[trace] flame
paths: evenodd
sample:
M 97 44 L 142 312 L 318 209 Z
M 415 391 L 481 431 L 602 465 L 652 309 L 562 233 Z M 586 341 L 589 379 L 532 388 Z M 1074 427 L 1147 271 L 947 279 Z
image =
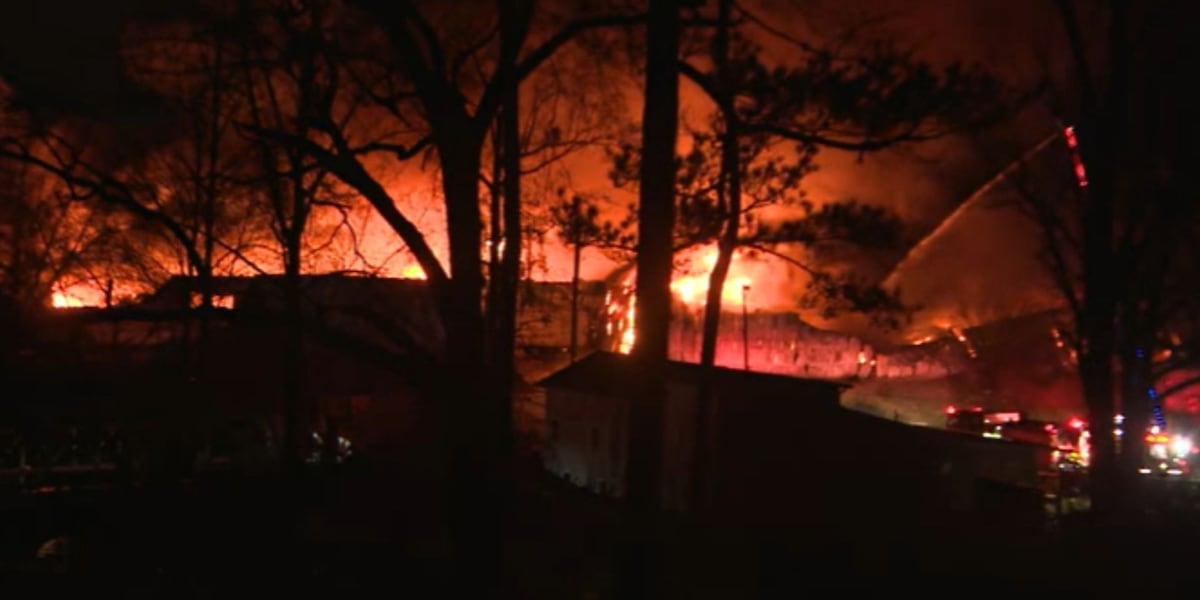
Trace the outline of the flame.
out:
M 401 273 L 401 277 L 407 279 L 418 279 L 423 280 L 427 278 L 424 269 L 418 264 L 414 263 L 404 267 Z
M 307 230 L 314 249 L 305 253 L 302 271 L 306 276 L 333 273 L 365 273 L 383 277 L 424 280 L 429 278 L 401 239 L 373 207 L 356 203 L 349 211 L 318 207 Z M 130 300 L 154 291 L 157 285 L 130 277 L 131 270 L 121 264 L 109 267 L 96 267 L 88 271 L 89 281 L 82 282 L 76 274 L 67 275 L 52 283 L 52 291 L 43 300 L 46 305 L 61 309 L 72 307 L 103 307 L 106 302 L 101 282 L 111 278 L 115 281 L 114 300 Z M 413 221 L 444 269 L 449 270 L 449 243 L 445 231 L 445 216 L 440 197 L 417 190 L 416 180 L 388 179 L 387 188 L 399 208 Z M 571 247 L 550 235 L 548 243 L 530 243 L 522 248 L 523 277 L 539 281 L 570 281 L 574 274 L 574 253 Z M 220 264 L 221 276 L 246 277 L 284 272 L 278 253 L 269 247 L 243 249 L 240 256 L 222 254 L 213 260 Z M 618 264 L 598 249 L 585 247 L 582 254 L 579 277 L 589 281 L 607 278 Z M 187 274 L 177 262 L 177 250 L 173 245 L 155 243 L 141 250 L 152 257 L 150 262 L 168 267 L 161 277 Z M 367 165 L 372 169 L 391 170 L 391 164 Z M 481 258 L 487 260 L 489 248 L 485 242 Z M 503 241 L 498 249 L 504 253 Z
M 84 301 L 76 296 L 70 295 L 63 291 L 56 291 L 52 295 L 51 302 L 52 307 L 57 309 L 70 308 L 84 307 Z
M 718 251 L 714 248 L 709 248 L 699 258 L 700 268 L 685 269 L 685 274 L 674 278 L 670 286 L 672 291 L 679 300 L 688 306 L 703 307 L 707 297 L 710 275 L 717 261 Z M 752 282 L 751 277 L 739 272 L 739 264 L 735 260 L 730 266 L 722 291 L 722 304 L 741 305 Z M 692 262 L 697 262 L 694 257 Z
M 628 354 L 632 349 L 635 339 L 635 330 L 634 325 L 635 319 L 636 303 L 632 301 L 629 307 L 625 314 L 625 324 L 618 346 L 618 352 L 624 354 Z
M 64 283 L 55 285 L 48 299 L 50 306 L 55 309 L 62 309 L 88 307 L 105 307 L 108 300 L 105 290 L 95 283 L 87 282 Z M 120 302 L 135 298 L 146 291 L 136 284 L 116 282 L 112 290 L 112 302 Z
M 232 295 L 219 294 L 215 294 L 210 298 L 211 305 L 215 308 L 234 309 L 236 305 L 236 297 Z M 190 300 L 190 304 L 191 308 L 200 308 L 203 304 L 203 295 L 197 292 L 192 292 Z
M 636 294 L 634 288 L 635 273 L 630 273 L 625 279 L 618 293 L 608 292 L 605 299 L 607 319 L 606 331 L 615 351 L 626 354 L 630 352 L 635 341 Z M 676 300 L 691 308 L 703 307 L 706 302 L 710 275 L 718 257 L 717 249 L 709 248 L 701 253 L 694 253 L 683 262 L 691 264 L 681 269 L 682 273 L 675 276 L 669 286 Z M 743 267 L 735 261 L 731 264 L 722 293 L 722 304 L 740 307 L 746 299 L 753 280 L 743 271 Z
M 636 295 L 634 291 L 633 278 L 632 273 L 625 281 L 615 295 L 612 290 L 606 293 L 605 301 L 607 318 L 606 329 L 609 339 L 613 340 L 613 350 L 623 354 L 628 354 L 632 349 L 635 339 Z

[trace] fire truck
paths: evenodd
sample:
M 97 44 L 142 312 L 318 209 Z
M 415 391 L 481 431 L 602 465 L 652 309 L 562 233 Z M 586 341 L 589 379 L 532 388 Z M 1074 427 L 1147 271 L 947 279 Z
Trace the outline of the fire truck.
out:
M 951 406 L 946 409 L 946 429 L 977 434 L 983 437 L 1047 445 L 1052 449 L 1051 462 L 1060 471 L 1085 471 L 1090 463 L 1091 453 L 1091 433 L 1085 420 L 1079 417 L 1073 417 L 1061 423 L 1048 422 L 1029 419 L 1023 412 L 1008 410 L 985 410 L 980 407 L 964 408 Z M 1200 456 L 1200 447 L 1193 442 L 1191 437 L 1178 432 L 1170 434 L 1162 427 L 1155 425 L 1148 428 L 1144 436 L 1146 454 L 1139 472 L 1143 474 L 1171 477 L 1186 476 L 1191 472 L 1192 462 Z M 1122 429 L 1123 415 L 1116 415 L 1114 419 L 1113 435 L 1119 443 L 1124 434 Z
M 1090 437 L 1085 421 L 1079 418 L 1072 418 L 1062 423 L 1031 419 L 1024 412 L 1015 410 L 986 410 L 981 407 L 965 408 L 950 406 L 946 408 L 946 429 L 980 435 L 986 438 L 1007 440 L 1032 444 L 1050 448 L 1052 466 L 1063 471 L 1080 471 L 1085 470 L 1090 458 Z
M 1183 476 L 1189 474 L 1191 469 L 1191 462 L 1200 451 L 1189 436 L 1177 434 L 1170 435 L 1156 425 L 1150 427 L 1144 438 L 1146 447 L 1146 457 L 1145 464 L 1138 471 L 1143 474 L 1154 474 L 1162 476 Z
M 1023 411 L 1009 410 L 985 410 L 981 407 L 965 408 L 950 406 L 946 410 L 946 429 L 968 433 L 978 434 L 986 438 L 1011 440 L 1042 445 L 1053 444 L 1053 432 L 1056 427 L 1053 423 L 1031 419 Z

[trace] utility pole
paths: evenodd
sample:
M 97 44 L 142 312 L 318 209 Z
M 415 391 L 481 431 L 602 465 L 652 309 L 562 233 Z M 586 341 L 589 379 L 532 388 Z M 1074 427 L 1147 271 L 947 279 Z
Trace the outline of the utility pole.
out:
M 742 323 L 743 345 L 744 370 L 749 370 L 749 344 L 748 321 L 748 309 L 747 302 L 750 285 L 745 283 L 742 287 Z
M 570 334 L 570 361 L 573 365 L 577 359 L 578 318 L 579 308 L 578 304 L 579 298 L 581 251 L 581 235 L 582 223 L 580 195 L 576 194 L 573 199 L 572 206 L 572 241 L 574 248 L 571 297 Z

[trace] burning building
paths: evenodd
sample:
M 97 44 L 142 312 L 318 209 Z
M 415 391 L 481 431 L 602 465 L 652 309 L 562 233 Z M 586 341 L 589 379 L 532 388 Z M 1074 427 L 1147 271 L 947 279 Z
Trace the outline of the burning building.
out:
M 793 292 L 797 284 L 791 280 L 786 266 L 739 256 L 734 262 L 722 293 L 722 310 L 718 331 L 715 364 L 723 367 L 804 377 L 839 379 L 902 378 L 932 378 L 945 376 L 958 368 L 962 353 L 947 350 L 945 343 L 922 347 L 894 344 L 879 349 L 858 335 L 819 328 L 809 323 L 799 312 Z M 708 284 L 708 272 L 715 261 L 715 249 L 686 257 L 698 265 L 692 269 L 683 269 L 670 284 L 674 298 L 670 337 L 670 359 L 687 362 L 699 362 L 702 339 L 704 303 Z M 611 350 L 627 354 L 635 341 L 633 330 L 636 305 L 632 273 L 624 272 L 611 283 L 606 298 L 607 334 Z
M 956 357 L 944 353 L 940 356 L 934 349 L 899 349 L 895 351 L 880 351 L 856 336 L 820 329 L 809 324 L 794 312 L 757 311 L 747 312 L 724 311 L 721 316 L 715 364 L 729 368 L 744 368 L 759 372 L 843 380 L 879 378 L 928 378 L 944 376 L 953 371 Z M 701 313 L 684 305 L 679 305 L 672 327 L 671 359 L 689 362 L 699 362 L 703 317 Z

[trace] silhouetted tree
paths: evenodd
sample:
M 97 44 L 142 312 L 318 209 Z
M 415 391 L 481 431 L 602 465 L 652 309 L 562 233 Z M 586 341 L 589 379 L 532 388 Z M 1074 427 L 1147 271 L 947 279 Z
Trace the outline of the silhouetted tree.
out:
M 34 312 L 49 305 L 54 288 L 67 288 L 70 283 L 87 280 L 92 269 L 101 270 L 112 257 L 108 251 L 114 243 L 119 219 L 97 207 L 76 202 L 60 190 L 53 179 L 27 165 L 11 161 L 0 162 L 0 291 L 25 313 Z
M 355 132 L 332 102 L 309 116 L 305 135 L 261 130 L 256 133 L 272 141 L 300 148 L 371 204 L 409 249 L 425 274 L 445 332 L 446 383 L 442 400 L 451 474 L 451 527 L 455 548 L 471 576 L 459 578 L 465 587 L 485 585 L 493 579 L 474 575 L 495 569 L 495 533 L 499 525 L 490 500 L 501 484 L 494 472 L 505 460 L 511 429 L 508 406 L 513 327 L 508 324 L 516 288 L 511 273 L 494 273 L 490 281 L 499 287 L 492 307 L 502 326 L 489 328 L 484 301 L 483 214 L 479 187 L 485 143 L 508 102 L 516 101 L 515 86 L 583 30 L 636 21 L 636 16 L 603 16 L 567 21 L 532 44 L 531 27 L 535 16 L 547 16 L 529 4 L 500 3 L 494 19 L 440 31 L 432 18 L 446 8 L 435 3 L 362 0 L 353 4 L 362 14 L 340 13 L 337 28 L 330 23 L 318 59 L 329 73 L 341 69 L 348 84 L 337 91 L 370 99 L 377 113 L 392 118 L 398 131 Z M 401 160 L 436 155 L 448 238 L 448 266 L 439 261 L 428 236 L 395 203 L 389 191 L 362 162 L 370 154 Z M 500 260 L 503 271 L 519 268 L 521 233 L 519 225 L 519 169 L 510 166 L 501 173 L 507 179 L 503 227 L 510 228 Z M 501 121 L 500 154 L 510 162 L 520 157 L 504 131 L 504 122 L 512 135 L 517 108 Z M 336 35 L 366 28 L 366 18 L 378 26 L 381 36 Z
M 166 269 L 187 271 L 198 278 L 199 306 L 212 307 L 211 279 L 217 270 L 229 271 L 240 259 L 240 247 L 251 222 L 235 191 L 242 157 L 231 126 L 233 110 L 213 54 L 198 50 L 180 35 L 159 36 L 156 31 L 135 28 L 124 42 L 124 56 L 130 75 L 159 94 L 162 116 L 174 126 L 172 134 L 125 131 L 78 119 L 49 124 L 27 120 L 18 127 L 8 127 L 0 139 L 0 157 L 25 163 L 55 178 L 73 201 L 125 213 L 131 217 L 121 236 L 131 251 L 144 253 L 162 239 L 172 247 L 162 254 L 179 256 L 179 265 L 166 265 Z
M 636 393 L 629 405 L 626 503 L 628 508 L 627 525 L 631 539 L 622 570 L 623 596 L 631 598 L 659 598 L 658 549 L 655 539 L 656 521 L 654 514 L 659 510 L 663 452 L 664 400 L 666 385 L 674 244 L 673 237 L 675 214 L 675 150 L 678 130 L 679 88 L 678 61 L 681 30 L 680 3 L 676 0 L 650 0 L 647 16 L 646 37 L 645 96 L 642 118 L 642 144 L 638 211 L 635 336 L 632 352 L 635 368 Z
M 853 203 L 823 207 L 791 222 L 772 225 L 752 224 L 750 233 L 742 232 L 744 216 L 741 205 L 745 154 L 753 157 L 778 140 L 794 143 L 795 164 L 777 171 L 797 186 L 820 149 L 833 149 L 870 152 L 992 124 L 1009 110 L 997 80 L 955 64 L 940 70 L 900 49 L 881 43 L 855 45 L 852 36 L 837 47 L 825 48 L 816 43 L 805 43 L 770 26 L 747 8 L 723 1 L 718 4 L 718 19 L 708 57 L 714 71 L 707 73 L 687 61 L 680 65 L 684 73 L 710 96 L 716 106 L 713 135 L 719 138 L 722 159 L 715 186 L 718 216 L 724 224 L 718 243 L 719 254 L 709 289 L 706 320 L 715 323 L 729 259 L 737 245 L 760 246 L 762 242 L 814 245 L 839 241 L 882 247 L 897 242 L 897 220 L 878 209 Z M 832 301 L 826 309 L 897 308 L 886 292 L 799 264 L 811 273 L 812 302 L 823 295 Z M 770 68 L 760 61 L 757 47 L 733 29 L 738 22 L 760 26 L 795 46 L 797 65 Z M 761 177 L 770 173 L 746 173 Z
M 301 416 L 313 412 L 304 402 L 305 317 L 301 276 L 308 254 L 305 245 L 313 216 L 323 208 L 346 209 L 335 201 L 327 174 L 301 148 L 273 144 L 263 138 L 251 135 L 248 140 L 258 167 L 247 181 L 247 192 L 265 203 L 273 237 L 281 250 L 286 330 L 283 388 L 284 443 L 281 457 L 289 470 L 299 467 L 302 436 L 311 430 L 311 424 Z M 265 6 L 265 16 L 248 10 L 238 15 L 255 24 L 261 16 L 283 30 L 296 32 L 282 52 L 274 43 L 278 40 L 254 30 L 234 29 L 234 35 L 217 41 L 218 45 L 229 43 L 236 54 L 237 92 L 244 107 L 239 117 L 254 130 L 273 130 L 301 136 L 307 129 L 307 118 L 323 103 L 333 101 L 336 85 L 315 55 L 321 49 L 323 38 L 322 25 L 329 16 L 324 3 L 313 3 L 302 9 L 285 5 Z M 336 446 L 336 435 L 325 442 Z
M 550 207 L 550 218 L 557 235 L 573 249 L 571 287 L 570 351 L 572 363 L 576 360 L 578 349 L 578 322 L 580 278 L 582 257 L 585 249 L 594 248 L 618 261 L 626 261 L 635 251 L 635 237 L 631 230 L 635 213 L 630 211 L 622 223 L 615 223 L 601 216 L 601 201 L 595 196 L 578 193 L 568 193 L 560 188 L 558 203 Z
M 1141 434 L 1150 423 L 1151 408 L 1180 387 L 1163 385 L 1172 372 L 1188 366 L 1193 356 L 1181 333 L 1188 332 L 1194 296 L 1191 283 L 1196 269 L 1190 258 L 1198 215 L 1187 175 L 1197 155 L 1188 140 L 1196 134 L 1180 84 L 1191 70 L 1188 35 L 1181 25 L 1189 20 L 1188 6 L 1147 6 L 1120 0 L 1103 3 L 1100 20 L 1082 19 L 1072 0 L 1056 0 L 1053 4 L 1058 12 L 1070 58 L 1068 80 L 1051 91 L 1052 109 L 1062 124 L 1050 166 L 1027 160 L 1023 171 L 1010 179 L 1029 214 L 1040 225 L 1046 261 L 1074 321 L 1073 343 L 1088 411 L 1093 449 L 1089 473 L 1094 508 L 1104 518 L 1127 514 L 1139 504 L 1134 487 L 1145 452 Z M 1120 457 L 1110 434 L 1119 392 L 1125 421 Z

